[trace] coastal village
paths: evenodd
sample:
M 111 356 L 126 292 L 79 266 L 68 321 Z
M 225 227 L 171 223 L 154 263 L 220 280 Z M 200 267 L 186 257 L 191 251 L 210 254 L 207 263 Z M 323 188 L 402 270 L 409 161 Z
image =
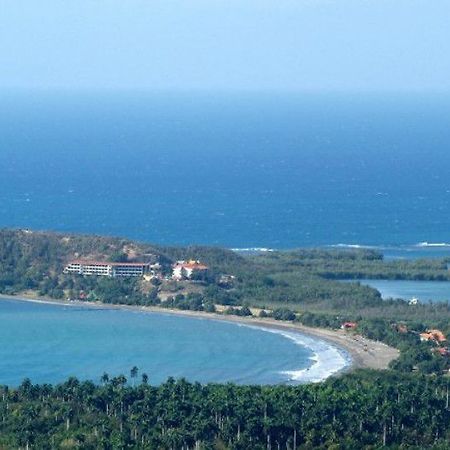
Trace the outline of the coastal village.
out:
M 100 261 L 89 259 L 75 259 L 68 262 L 63 271 L 64 274 L 115 278 L 139 278 L 149 286 L 156 288 L 162 306 L 176 295 L 201 292 L 210 272 L 209 266 L 198 259 L 178 260 L 170 265 L 170 270 L 159 262 L 157 255 L 148 255 L 148 261 L 122 261 L 118 262 Z M 450 350 L 447 344 L 447 339 L 443 332 L 437 329 L 432 329 L 421 332 L 410 330 L 405 324 L 393 324 L 393 328 L 397 333 L 404 334 L 412 333 L 419 336 L 421 342 L 425 342 L 431 345 L 430 352 L 443 357 L 450 357 Z M 224 314 L 231 314 L 264 318 L 270 316 L 274 311 L 261 308 L 250 308 L 239 305 L 232 306 L 215 303 L 213 312 Z M 233 287 L 236 277 L 230 274 L 220 274 L 215 280 L 218 286 L 229 290 Z M 358 322 L 343 321 L 340 328 L 343 333 L 353 335 L 355 340 L 359 339 Z M 84 300 L 88 297 L 82 290 L 76 300 Z M 296 315 L 283 318 L 283 320 L 294 320 Z M 368 352 L 368 346 L 363 343 L 363 351 Z M 418 302 L 408 303 L 414 307 Z

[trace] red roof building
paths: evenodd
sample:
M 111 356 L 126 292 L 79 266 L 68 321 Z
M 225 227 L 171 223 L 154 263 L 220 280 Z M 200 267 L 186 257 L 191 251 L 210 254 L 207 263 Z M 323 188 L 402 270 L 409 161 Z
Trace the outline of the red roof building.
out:
M 439 330 L 433 329 L 435 330 L 428 330 L 427 332 L 423 333 L 420 334 L 420 340 L 423 341 L 432 341 L 437 343 L 441 343 L 446 341 L 446 338 L 444 334 Z
M 209 267 L 195 260 L 191 260 L 189 261 L 179 261 L 173 265 L 173 269 L 172 278 L 176 280 L 190 279 L 195 272 L 203 272 L 208 271 Z

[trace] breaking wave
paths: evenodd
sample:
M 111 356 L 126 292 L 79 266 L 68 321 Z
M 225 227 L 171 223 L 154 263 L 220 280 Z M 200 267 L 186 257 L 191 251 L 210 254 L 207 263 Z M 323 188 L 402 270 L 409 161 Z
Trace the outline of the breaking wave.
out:
M 244 325 L 280 335 L 291 340 L 296 344 L 302 347 L 309 349 L 314 354 L 310 357 L 311 363 L 309 367 L 296 370 L 282 371 L 280 373 L 287 378 L 286 381 L 300 384 L 307 383 L 315 383 L 323 381 L 332 375 L 336 374 L 349 367 L 352 362 L 351 356 L 344 350 L 333 345 L 329 342 L 321 338 L 312 337 L 300 332 L 292 332 L 279 329 L 267 328 L 262 326 Z

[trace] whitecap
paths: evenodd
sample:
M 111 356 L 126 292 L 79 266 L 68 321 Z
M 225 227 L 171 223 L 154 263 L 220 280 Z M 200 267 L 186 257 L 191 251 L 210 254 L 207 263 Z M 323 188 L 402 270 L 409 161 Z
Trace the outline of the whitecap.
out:
M 232 248 L 229 250 L 236 252 L 274 252 L 275 250 L 271 248 L 259 247 L 251 247 L 247 248 Z
M 450 247 L 450 243 L 444 243 L 446 242 L 440 243 L 431 243 L 424 241 L 426 242 L 421 242 L 415 245 L 417 247 L 422 247 L 420 248 L 427 247 Z
M 382 246 L 378 246 L 359 244 L 351 244 L 337 243 L 339 244 L 335 244 L 329 245 L 329 247 L 336 248 L 359 249 L 383 249 L 386 247 Z

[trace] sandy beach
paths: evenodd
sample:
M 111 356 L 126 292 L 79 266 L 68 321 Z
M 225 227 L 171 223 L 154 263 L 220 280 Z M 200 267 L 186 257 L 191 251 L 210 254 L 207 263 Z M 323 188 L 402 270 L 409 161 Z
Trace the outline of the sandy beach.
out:
M 398 350 L 383 343 L 367 339 L 357 334 L 346 332 L 342 330 L 336 330 L 308 327 L 290 322 L 279 321 L 269 318 L 242 317 L 195 311 L 187 311 L 158 307 L 115 305 L 96 302 L 89 303 L 78 301 L 67 301 L 23 295 L 17 296 L 10 296 L 0 295 L 0 299 L 5 299 L 80 307 L 86 307 L 104 309 L 120 309 L 144 312 L 155 312 L 165 314 L 170 314 L 187 317 L 224 321 L 273 329 L 297 332 L 312 337 L 316 337 L 344 350 L 349 354 L 352 360 L 351 366 L 347 367 L 346 371 L 357 368 L 368 368 L 381 370 L 388 369 L 389 363 L 399 356 Z
M 382 370 L 388 369 L 389 363 L 399 356 L 398 350 L 381 342 L 369 340 L 359 335 L 339 330 L 307 327 L 302 325 L 289 322 L 279 321 L 269 318 L 241 317 L 201 312 L 191 311 L 185 311 L 153 307 L 144 307 L 138 309 L 162 313 L 166 313 L 184 316 L 195 317 L 225 321 L 276 329 L 293 331 L 310 336 L 319 338 L 343 349 L 348 352 L 352 359 L 352 363 L 351 368 L 369 368 Z

